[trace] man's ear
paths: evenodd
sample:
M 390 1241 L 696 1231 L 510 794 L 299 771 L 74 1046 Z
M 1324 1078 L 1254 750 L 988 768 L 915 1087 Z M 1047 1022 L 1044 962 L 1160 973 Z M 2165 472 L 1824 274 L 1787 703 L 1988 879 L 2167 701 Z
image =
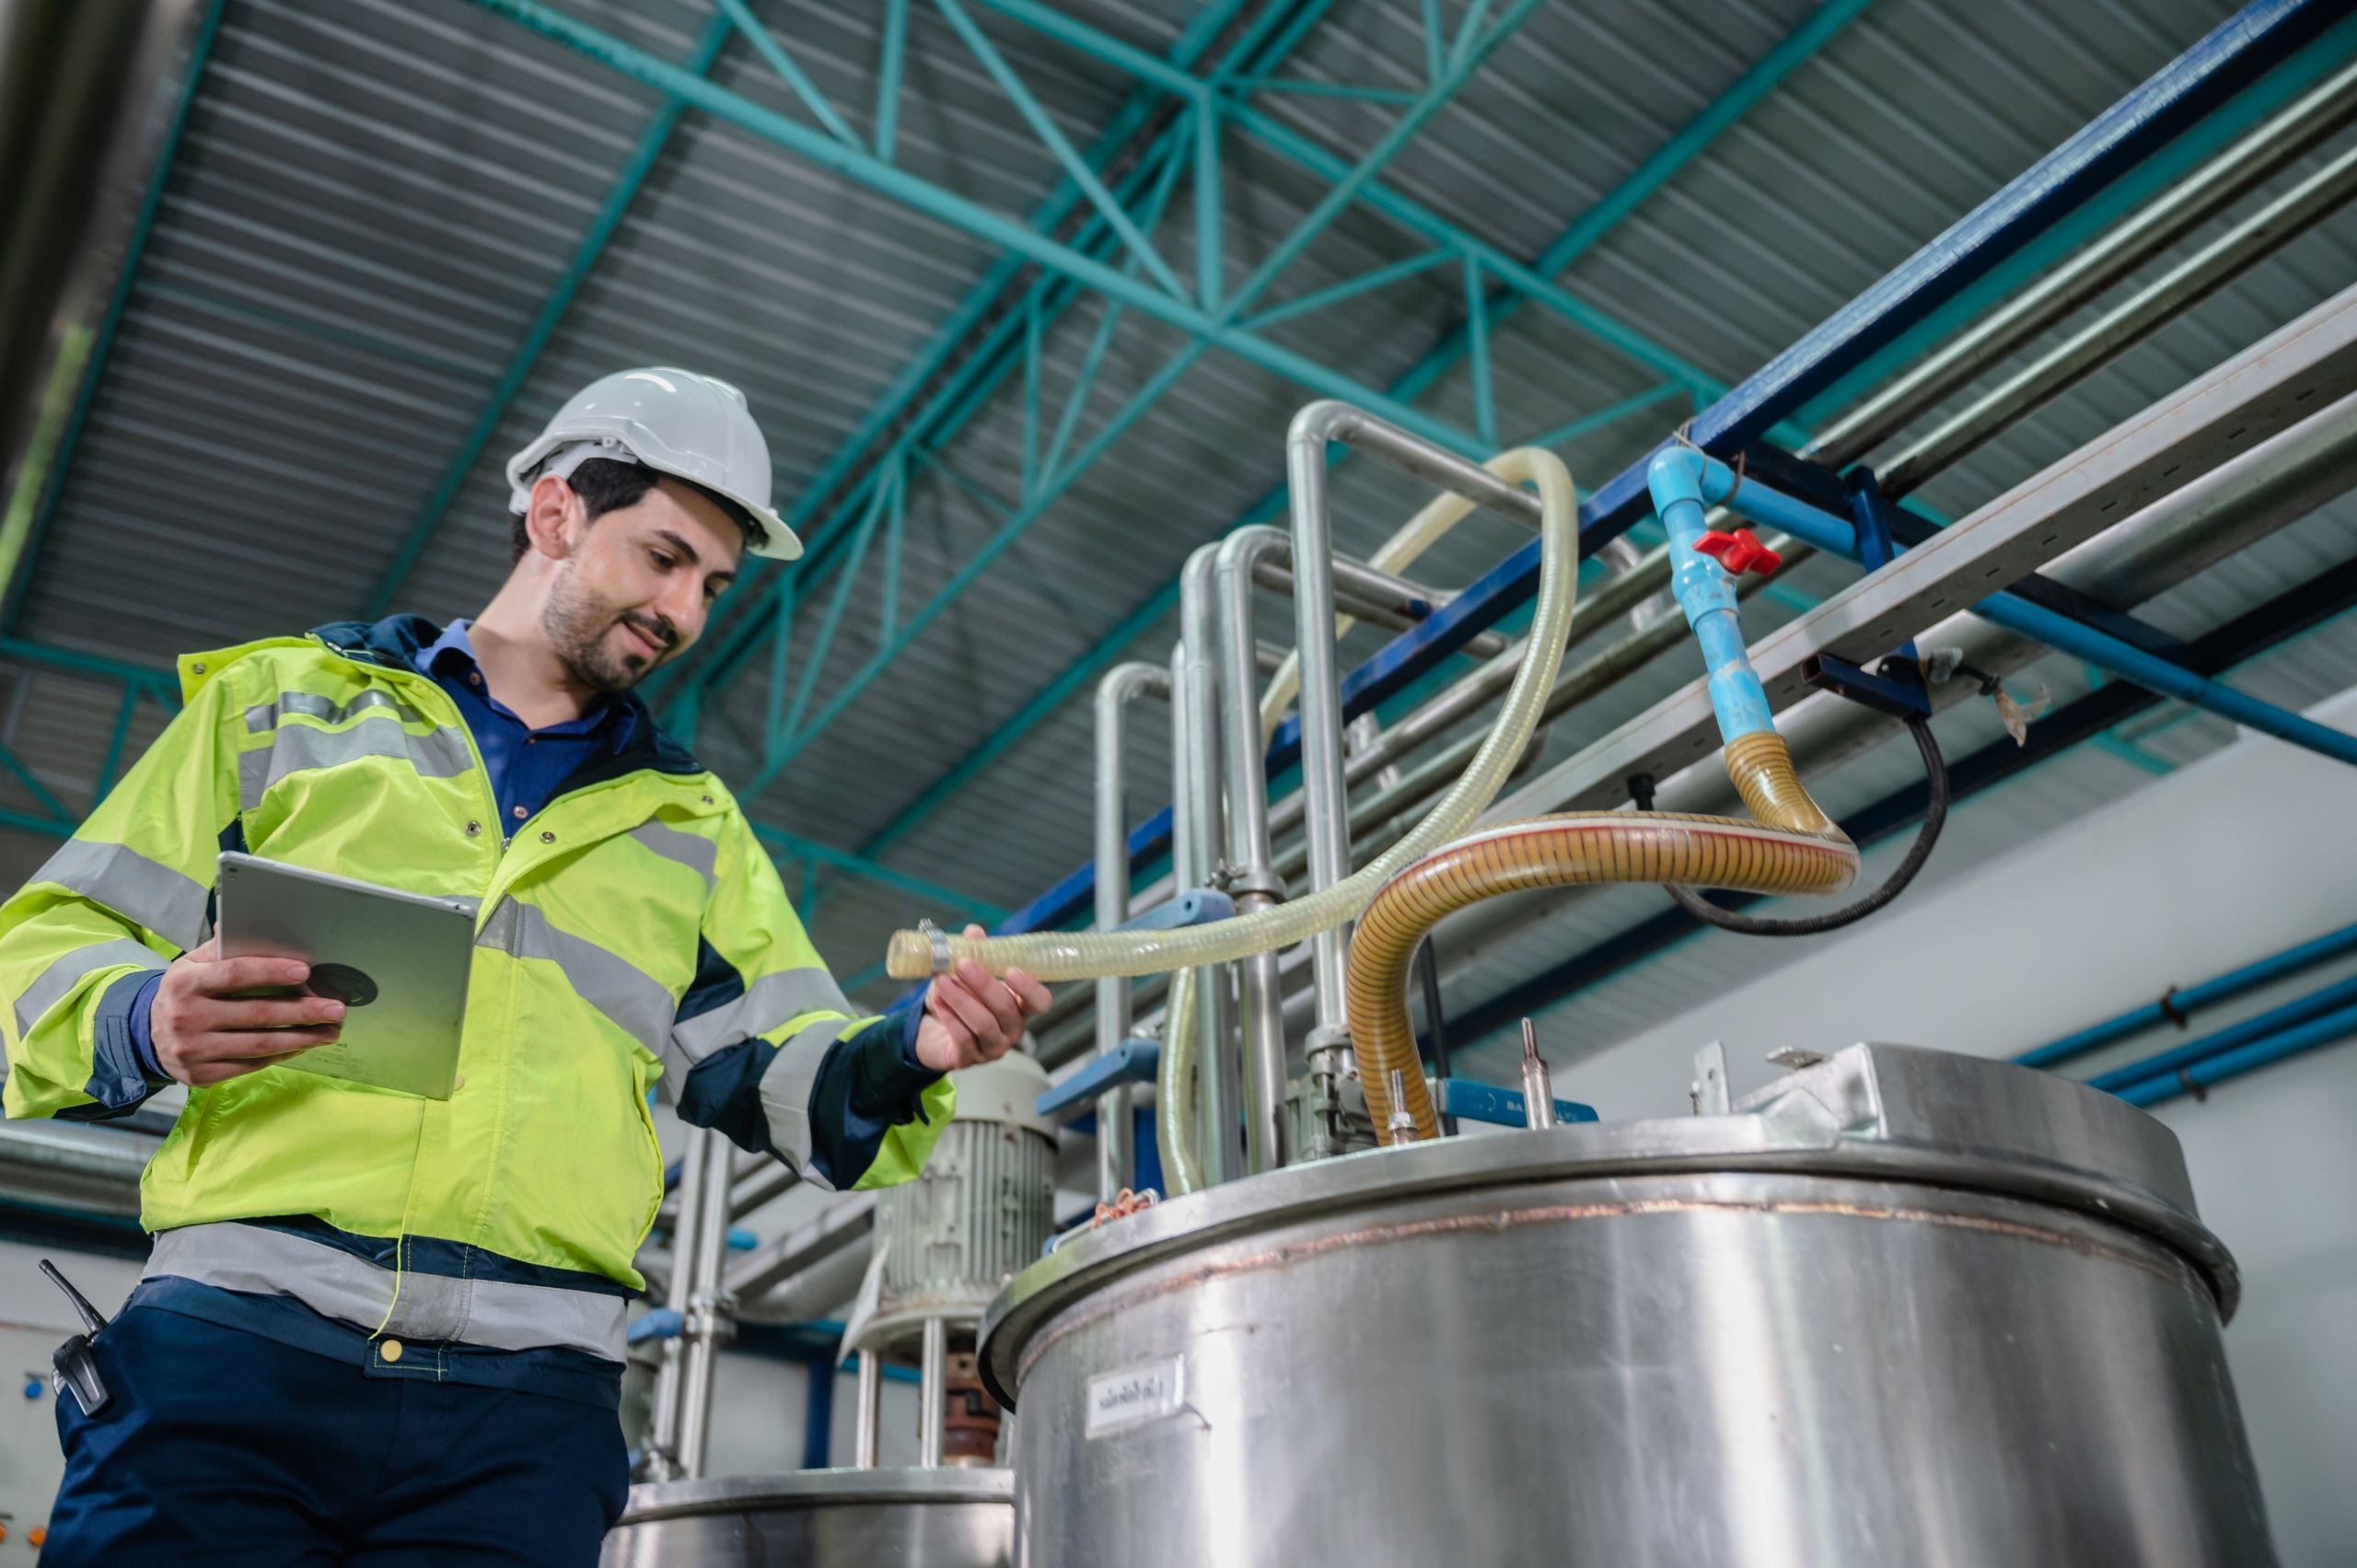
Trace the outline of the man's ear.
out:
M 544 473 L 535 481 L 528 499 L 525 520 L 533 552 L 555 561 L 568 558 L 578 540 L 579 528 L 586 522 L 583 503 L 568 482 L 556 475 Z

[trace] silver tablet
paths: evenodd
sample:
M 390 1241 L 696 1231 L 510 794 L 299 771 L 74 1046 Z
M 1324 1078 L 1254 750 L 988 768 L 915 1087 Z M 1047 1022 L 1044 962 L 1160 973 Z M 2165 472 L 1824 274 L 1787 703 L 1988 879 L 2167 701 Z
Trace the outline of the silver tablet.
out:
M 474 938 L 476 900 L 422 895 L 230 852 L 219 856 L 217 926 L 222 957 L 295 957 L 312 965 L 306 992 L 343 1002 L 348 1009 L 338 1041 L 305 1051 L 281 1066 L 440 1100 L 454 1093 Z

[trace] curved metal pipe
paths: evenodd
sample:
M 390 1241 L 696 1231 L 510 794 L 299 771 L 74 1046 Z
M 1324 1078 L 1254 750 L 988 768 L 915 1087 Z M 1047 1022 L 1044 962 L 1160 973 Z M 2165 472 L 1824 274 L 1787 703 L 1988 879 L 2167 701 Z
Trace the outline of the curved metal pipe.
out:
M 1170 696 L 1170 673 L 1163 666 L 1130 661 L 1111 668 L 1099 680 L 1095 697 L 1095 914 L 1097 930 L 1113 930 L 1129 919 L 1131 867 L 1128 845 L 1124 708 L 1140 696 Z M 1131 1089 L 1121 1085 L 1097 1097 L 1097 1150 L 1099 1201 L 1111 1202 L 1118 1191 L 1132 1184 Z M 1100 1057 L 1117 1052 L 1128 1034 L 1131 1017 L 1129 980 L 1107 976 L 1097 981 L 1097 1049 Z
M 1231 531 L 1217 551 L 1216 585 L 1219 613 L 1220 737 L 1226 787 L 1227 861 L 1238 913 L 1269 908 L 1285 897 L 1285 888 L 1271 870 L 1271 836 L 1259 713 L 1257 667 L 1251 662 L 1253 573 L 1260 559 L 1291 548 L 1289 537 L 1274 528 L 1253 526 Z M 1291 1138 L 1285 1113 L 1286 1046 L 1275 951 L 1262 951 L 1237 960 L 1237 991 L 1241 1007 L 1242 1088 L 1245 1168 L 1255 1174 L 1288 1164 Z M 1296 575 L 1316 580 L 1321 575 L 1309 569 Z

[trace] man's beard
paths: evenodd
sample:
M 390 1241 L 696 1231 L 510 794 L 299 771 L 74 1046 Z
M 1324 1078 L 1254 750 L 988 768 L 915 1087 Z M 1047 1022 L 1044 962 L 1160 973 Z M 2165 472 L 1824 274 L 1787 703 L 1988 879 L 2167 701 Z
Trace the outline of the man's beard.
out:
M 553 584 L 541 616 L 541 625 L 557 656 L 574 678 L 594 690 L 613 694 L 630 690 L 664 660 L 676 646 L 676 636 L 658 618 L 615 612 L 581 591 L 570 572 L 561 572 Z M 637 626 L 664 645 L 666 652 L 635 668 L 613 650 L 607 638 L 616 625 L 625 622 Z

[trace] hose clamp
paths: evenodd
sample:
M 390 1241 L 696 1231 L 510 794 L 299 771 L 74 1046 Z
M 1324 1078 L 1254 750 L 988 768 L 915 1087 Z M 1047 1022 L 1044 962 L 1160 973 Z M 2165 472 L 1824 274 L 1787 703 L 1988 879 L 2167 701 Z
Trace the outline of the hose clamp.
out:
M 1322 1056 L 1332 1064 L 1330 1069 L 1336 1076 L 1355 1076 L 1355 1060 L 1351 1034 L 1347 1026 L 1336 1027 L 1319 1026 L 1309 1030 L 1305 1042 L 1306 1052 L 1315 1071 Z
M 919 934 L 927 939 L 931 947 L 933 973 L 946 973 L 951 969 L 954 962 L 947 934 L 928 918 L 920 918 L 917 927 Z
M 1284 902 L 1289 893 L 1284 879 L 1271 869 L 1235 867 L 1227 881 L 1228 891 L 1238 897 L 1255 895 L 1265 896 L 1273 903 Z

